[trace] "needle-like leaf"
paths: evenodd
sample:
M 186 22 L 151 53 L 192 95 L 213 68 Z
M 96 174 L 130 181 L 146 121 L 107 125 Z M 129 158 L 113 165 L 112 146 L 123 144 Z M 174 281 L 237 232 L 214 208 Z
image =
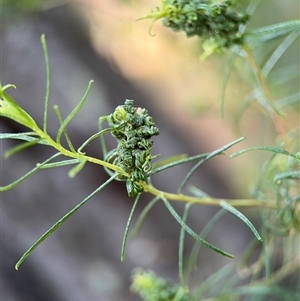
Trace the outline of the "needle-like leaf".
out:
M 19 267 L 23 262 L 40 244 L 55 231 L 69 218 L 79 209 L 88 201 L 111 182 L 114 180 L 114 177 L 110 177 L 109 179 L 100 186 L 81 202 L 75 207 L 71 210 L 58 221 L 40 237 L 23 255 L 16 264 L 15 267 L 17 271 Z
M 173 216 L 183 228 L 186 232 L 190 234 L 194 239 L 200 242 L 205 246 L 222 255 L 230 258 L 234 258 L 235 256 L 226 252 L 225 251 L 218 248 L 209 243 L 192 230 L 181 218 L 174 209 L 169 202 L 165 197 L 161 196 L 161 198 L 167 208 Z
M 249 227 L 259 241 L 263 241 L 260 235 L 254 226 L 244 214 L 243 214 L 235 208 L 223 200 L 220 202 L 220 206 L 222 207 L 240 219 Z

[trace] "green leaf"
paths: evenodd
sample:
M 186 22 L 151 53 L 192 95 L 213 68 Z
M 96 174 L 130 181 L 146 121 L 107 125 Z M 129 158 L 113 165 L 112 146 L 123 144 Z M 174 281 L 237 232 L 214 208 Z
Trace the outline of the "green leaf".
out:
M 281 173 L 275 175 L 274 179 L 274 183 L 275 182 L 285 179 L 300 179 L 300 170 L 296 171 L 289 171 Z
M 260 146 L 256 147 L 251 147 L 237 152 L 231 155 L 230 156 L 229 158 L 231 159 L 236 157 L 247 152 L 255 150 L 263 150 L 273 152 L 277 154 L 281 154 L 289 156 L 294 158 L 298 160 L 297 156 L 296 155 L 281 148 L 272 147 L 266 146 Z
M 44 115 L 43 126 L 43 130 L 46 134 L 47 130 L 48 114 L 49 103 L 50 95 L 50 66 L 47 45 L 44 33 L 42 36 L 41 34 L 41 42 L 44 54 L 46 67 L 46 84 L 45 103 Z
M 55 231 L 69 218 L 79 209 L 96 194 L 109 184 L 109 183 L 113 181 L 115 176 L 111 177 L 104 183 L 95 190 L 87 197 L 75 207 L 71 210 L 58 221 L 40 237 L 23 255 L 15 265 L 15 269 L 18 270 L 19 267 L 30 254 L 48 237 Z
M 69 147 L 71 151 L 75 153 L 76 152 L 71 141 L 68 133 L 65 127 L 63 131 L 63 132 Z M 57 105 L 55 105 L 54 108 L 54 110 L 60 123 L 61 126 L 63 124 L 63 120 L 61 116 L 61 114 Z
M 78 159 L 67 159 L 69 160 L 64 160 L 57 162 L 46 164 L 45 164 L 40 168 L 43 169 L 54 168 L 63 166 L 75 164 L 80 163 L 80 160 Z
M 138 194 L 133 205 L 127 222 L 123 238 L 121 254 L 121 262 L 124 262 L 125 260 L 125 252 L 128 235 L 129 230 L 133 216 L 134 213 L 139 200 L 141 195 L 141 194 L 142 193 Z
M 297 38 L 298 36 L 298 34 L 290 34 L 279 44 L 270 56 L 264 65 L 262 69 L 262 74 L 263 74 L 265 78 L 270 72 L 286 51 Z
M 92 79 L 89 83 L 87 88 L 83 97 L 79 103 L 73 110 L 66 118 L 61 125 L 58 131 L 57 135 L 56 140 L 58 144 L 60 143 L 60 139 L 63 132 L 64 132 L 67 125 L 76 115 L 80 110 L 84 104 L 86 100 L 88 95 L 91 88 L 91 86 L 94 81 Z
M 299 33 L 300 31 L 300 20 L 293 20 L 285 22 L 284 22 L 264 27 L 262 27 L 247 33 L 245 33 L 245 43 L 252 47 L 252 48 L 260 46 L 268 42 L 285 36 L 292 33 Z
M 13 120 L 33 130 L 37 129 L 38 127 L 35 122 L 33 118 L 24 110 L 18 105 L 16 101 L 11 98 L 8 94 L 4 92 L 5 89 L 9 87 L 15 87 L 12 85 L 7 85 L 3 87 L 2 87 L 0 83 L 0 116 L 8 118 Z
M 226 212 L 226 210 L 222 209 L 216 213 L 205 226 L 199 235 L 201 237 L 205 239 L 205 238 L 213 227 L 221 217 L 223 217 Z M 196 266 L 196 262 L 198 257 L 201 246 L 201 245 L 197 240 L 195 244 L 196 245 L 194 245 L 189 258 L 188 263 L 188 267 L 190 273 L 195 266 Z
M 139 232 L 146 217 L 146 216 L 148 213 L 160 199 L 159 197 L 155 197 L 147 204 L 140 214 L 138 219 L 132 231 L 130 232 L 129 237 L 131 239 L 138 235 Z
M 182 193 L 181 192 L 184 188 L 189 180 L 199 167 L 209 160 L 215 156 L 222 154 L 224 151 L 236 144 L 244 140 L 246 138 L 242 137 L 210 153 L 195 165 L 189 172 L 181 184 L 178 190 L 178 193 Z
M 40 169 L 44 165 L 51 161 L 53 159 L 62 154 L 60 153 L 56 153 L 56 154 L 44 161 L 43 163 L 37 164 L 37 166 L 20 178 L 14 182 L 8 185 L 0 187 L 0 192 L 6 191 L 11 189 L 18 185 L 19 184 L 30 176 L 35 172 Z
M 179 241 L 178 260 L 179 277 L 181 284 L 181 285 L 187 292 L 188 288 L 186 284 L 184 276 L 184 267 L 183 263 L 184 257 L 183 259 L 184 254 L 184 250 L 185 232 L 186 232 L 184 228 L 182 226 L 181 228 Z M 182 219 L 183 223 L 187 224 L 186 223 L 189 211 L 192 204 L 188 203 L 185 206 L 185 207 Z
M 151 177 L 150 176 L 162 171 L 173 167 L 179 165 L 183 164 L 199 159 L 207 157 L 210 153 L 203 153 L 205 154 L 200 154 L 177 160 L 178 161 L 171 162 L 159 167 L 152 169 L 147 175 L 147 177 Z M 171 158 L 175 158 L 177 156 L 175 156 Z M 182 156 L 184 155 L 180 155 L 178 156 Z M 159 162 L 161 162 L 160 160 Z
M 267 296 L 277 298 L 274 300 L 294 301 L 298 300 L 299 295 L 297 293 L 293 293 L 291 290 L 280 287 L 273 284 L 263 283 L 259 284 L 251 284 L 248 286 L 243 286 L 236 288 L 234 292 L 231 293 L 234 295 L 244 295 L 265 297 Z M 270 299 L 265 299 L 264 297 L 264 300 L 273 300 L 272 298 Z
M 276 101 L 276 106 L 279 108 L 287 107 L 288 106 L 295 105 L 299 106 L 300 97 L 300 93 L 295 93 L 290 95 L 289 95 L 286 97 L 280 99 Z
M 226 65 L 222 78 L 221 88 L 220 103 L 220 117 L 223 121 L 224 117 L 224 110 L 225 98 L 226 90 L 231 73 L 234 67 L 235 60 L 239 57 L 235 54 L 232 54 L 227 64 Z
M 175 163 L 188 157 L 187 156 L 186 154 L 180 154 L 178 155 L 177 155 L 162 159 L 154 163 L 152 167 L 154 169 L 156 169 L 163 166 L 170 164 Z
M 215 288 L 219 289 L 224 282 L 224 280 L 226 281 L 236 269 L 236 266 L 231 263 L 224 266 L 204 280 L 197 288 L 195 294 L 197 296 L 199 296 L 199 301 L 200 301 L 202 296 L 205 296 L 206 292 L 212 290 L 210 289 Z M 227 300 L 230 301 L 230 297 L 223 300 Z M 218 295 L 219 297 L 220 293 L 218 290 Z M 222 300 L 218 298 L 216 301 L 218 300 Z
M 83 160 L 78 163 L 80 164 L 78 164 L 73 168 L 70 170 L 68 174 L 70 178 L 74 178 L 77 174 L 78 173 L 82 170 L 85 165 L 87 161 L 88 160 Z
M 223 200 L 220 202 L 220 206 L 222 207 L 240 219 L 249 227 L 259 241 L 263 241 L 261 237 L 258 232 L 253 225 L 248 219 L 248 218 L 235 208 Z
M 110 128 L 109 128 L 102 130 L 93 135 L 89 138 L 78 148 L 77 152 L 81 153 L 83 148 L 87 146 L 91 141 L 99 137 L 100 137 L 106 133 L 110 132 L 114 129 Z
M 235 256 L 224 251 L 214 246 L 206 241 L 202 238 L 189 227 L 181 218 L 177 213 L 175 210 L 164 196 L 160 196 L 163 201 L 165 205 L 170 212 L 177 221 L 184 229 L 187 233 L 191 235 L 194 239 L 200 242 L 205 246 L 222 255 L 230 258 L 234 258 Z
M 5 152 L 5 157 L 7 158 L 27 148 L 37 144 L 38 142 L 38 140 L 35 141 L 25 142 L 14 147 L 10 149 Z
M 190 192 L 195 196 L 196 196 L 200 198 L 209 198 L 210 196 L 206 193 L 194 186 L 191 186 L 189 189 Z
M 25 132 L 23 133 L 0 133 L 0 140 L 3 139 L 13 139 L 22 140 L 30 142 L 35 142 L 38 144 L 49 145 L 48 141 L 44 139 L 42 139 L 38 137 L 33 137 L 31 136 L 36 136 L 38 135 L 34 132 Z

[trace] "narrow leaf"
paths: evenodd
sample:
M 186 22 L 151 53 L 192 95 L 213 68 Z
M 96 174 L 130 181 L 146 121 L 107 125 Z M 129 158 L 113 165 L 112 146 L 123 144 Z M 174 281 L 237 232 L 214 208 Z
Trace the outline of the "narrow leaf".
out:
M 297 159 L 297 157 L 296 155 L 281 148 L 272 147 L 266 146 L 260 146 L 256 147 L 252 147 L 236 152 L 229 156 L 230 159 L 234 158 L 244 153 L 255 150 L 263 150 L 273 152 L 279 154 L 281 154 L 289 156 L 294 158 Z
M 53 168 L 69 165 L 76 164 L 80 162 L 80 160 L 78 159 L 67 159 L 69 160 L 64 160 L 57 162 L 45 164 L 40 168 L 43 169 Z
M 129 230 L 133 216 L 134 213 L 137 205 L 140 198 L 141 194 L 138 194 L 133 205 L 127 222 L 123 238 L 121 253 L 121 262 L 124 262 L 125 260 L 125 252 L 128 235 Z
M 100 136 L 100 143 L 102 151 L 103 158 L 106 158 L 107 154 L 107 150 L 106 143 L 104 137 L 104 135 L 100 135 L 99 138 Z M 99 118 L 98 123 L 98 127 L 100 133 L 103 129 L 102 124 L 107 120 L 107 116 L 103 116 Z M 81 149 L 85 146 L 84 145 L 79 148 Z
M 19 106 L 15 100 L 14 100 L 7 94 L 2 90 L 0 85 L 0 116 L 8 118 L 13 120 L 25 126 L 34 130 L 38 128 L 33 118 L 23 109 Z
M 224 110 L 225 98 L 226 90 L 230 76 L 231 73 L 233 69 L 235 61 L 236 60 L 238 56 L 236 54 L 232 54 L 232 55 L 227 64 L 224 71 L 222 78 L 221 88 L 220 103 L 220 116 L 223 121 L 224 117 Z
M 197 234 L 185 223 L 183 221 L 181 218 L 165 197 L 161 196 L 161 198 L 164 202 L 165 205 L 170 212 L 177 221 L 184 229 L 188 234 L 189 234 L 195 239 L 200 242 L 205 246 L 222 255 L 230 258 L 234 258 L 235 256 L 224 251 L 214 246 L 206 241 Z
M 210 289 L 215 287 L 220 288 L 224 281 L 224 279 L 228 279 L 233 272 L 236 271 L 236 266 L 235 266 L 231 263 L 224 266 L 204 280 L 199 286 L 196 290 L 195 295 L 201 297 L 207 294 L 206 293 L 206 292 L 212 290 Z M 223 301 L 227 300 L 231 300 L 227 298 Z M 221 301 L 222 299 L 217 298 Z M 201 299 L 198 300 L 201 301 Z
M 236 144 L 244 140 L 246 138 L 242 137 L 210 153 L 204 158 L 195 165 L 189 172 L 184 179 L 180 186 L 178 190 L 178 193 L 181 193 L 184 188 L 189 180 L 199 167 L 209 160 L 215 156 L 222 154 L 224 151 Z
M 201 198 L 209 198 L 210 196 L 208 194 L 194 186 L 191 186 L 189 189 L 189 190 L 193 195 L 198 197 Z
M 179 277 L 181 284 L 182 287 L 186 290 L 188 289 L 185 282 L 184 275 L 184 267 L 183 262 L 184 250 L 185 232 L 185 230 L 182 226 L 181 228 L 179 242 L 178 261 Z M 187 224 L 186 223 L 188 215 L 191 205 L 190 203 L 186 203 L 182 219 L 183 223 Z
M 70 217 L 88 201 L 111 182 L 114 180 L 114 177 L 110 177 L 109 179 L 94 191 L 87 197 L 75 207 L 65 215 L 58 221 L 40 237 L 23 255 L 16 264 L 15 267 L 17 271 L 19 267 L 23 262 L 40 244 L 56 230 Z
M 276 106 L 279 108 L 287 107 L 288 106 L 295 105 L 299 106 L 300 97 L 300 93 L 296 92 L 298 93 L 291 94 L 287 96 L 276 101 Z
M 85 165 L 87 161 L 85 160 L 83 160 L 73 168 L 70 170 L 68 174 L 70 178 L 74 178 L 83 168 Z
M 213 227 L 221 217 L 223 217 L 226 212 L 224 209 L 222 209 L 216 213 L 205 226 L 199 235 L 201 237 L 204 239 L 206 239 L 205 238 Z M 202 245 L 197 241 L 196 241 L 191 252 L 191 254 L 189 258 L 188 265 L 189 271 L 193 271 L 191 270 L 195 267 L 198 256 Z
M 158 161 L 153 164 L 153 169 L 156 169 L 165 165 L 166 165 L 170 164 L 175 163 L 183 159 L 187 158 L 187 155 L 185 154 L 180 154 L 178 155 L 177 155 L 162 159 Z
M 249 227 L 259 241 L 263 241 L 257 230 L 256 230 L 254 226 L 248 219 L 248 218 L 235 208 L 223 200 L 220 202 L 220 206 L 222 207 L 240 219 Z
M 103 130 L 102 130 L 93 135 L 89 138 L 78 148 L 77 152 L 79 152 L 80 153 L 84 147 L 85 147 L 93 140 L 99 137 L 100 137 L 106 133 L 110 132 L 114 129 L 110 128 L 108 128 Z
M 44 54 L 46 67 L 46 89 L 45 98 L 44 115 L 43 126 L 43 130 L 46 134 L 47 130 L 48 114 L 48 113 L 50 94 L 50 66 L 47 45 L 44 33 L 42 36 L 41 34 L 41 42 Z
M 280 38 L 292 33 L 295 33 L 300 31 L 300 20 L 292 20 L 290 21 L 284 22 L 256 29 L 257 30 L 252 30 L 252 31 L 245 34 L 245 42 L 253 48 L 278 38 Z
M 39 138 L 40 137 L 33 137 L 31 136 L 36 136 L 38 135 L 34 132 L 26 132 L 22 133 L 0 133 L 0 140 L 3 139 L 11 139 L 22 140 L 30 142 L 35 142 L 38 144 L 40 144 L 49 145 L 47 141 L 47 140 Z
M 271 56 L 269 57 L 267 61 L 264 65 L 262 69 L 262 74 L 266 77 L 273 68 L 275 65 L 293 42 L 295 41 L 298 36 L 298 34 L 290 34 L 281 42 L 273 52 Z
M 18 153 L 19 152 L 27 148 L 37 144 L 38 142 L 38 140 L 33 141 L 25 142 L 16 146 L 12 148 L 11 148 L 5 152 L 5 157 L 7 158 Z
M 63 122 L 58 131 L 56 139 L 57 143 L 61 142 L 60 141 L 61 136 L 65 129 L 67 125 L 76 115 L 80 110 L 84 104 L 86 100 L 90 90 L 91 86 L 94 81 L 92 79 L 89 83 L 85 93 L 83 97 L 79 103 L 73 110 L 66 118 Z
M 35 172 L 40 169 L 43 165 L 48 163 L 48 162 L 62 154 L 60 153 L 56 153 L 56 154 L 44 161 L 43 163 L 37 164 L 37 166 L 20 178 L 14 182 L 8 185 L 0 187 L 0 192 L 6 191 L 11 189 L 19 184 L 30 176 Z
M 76 152 L 71 141 L 68 133 L 65 127 L 63 131 L 63 132 L 69 147 L 71 151 L 75 153 Z M 61 126 L 63 124 L 63 120 L 61 116 L 61 114 L 57 105 L 55 105 L 54 108 L 54 110 L 60 123 Z
M 146 217 L 146 216 L 149 212 L 160 199 L 159 197 L 155 197 L 147 204 L 140 214 L 138 219 L 133 229 L 129 234 L 129 238 L 131 239 L 137 236 L 140 231 L 141 228 L 144 221 Z
M 296 171 L 289 171 L 281 173 L 275 175 L 274 179 L 274 183 L 275 182 L 285 179 L 300 179 L 300 170 Z
M 196 160 L 207 157 L 210 153 L 203 153 L 205 154 L 200 154 L 193 156 L 181 159 L 177 161 L 169 163 L 159 167 L 153 169 L 147 174 L 147 178 L 148 177 L 152 175 L 162 171 L 173 167 L 179 165 L 183 164 Z

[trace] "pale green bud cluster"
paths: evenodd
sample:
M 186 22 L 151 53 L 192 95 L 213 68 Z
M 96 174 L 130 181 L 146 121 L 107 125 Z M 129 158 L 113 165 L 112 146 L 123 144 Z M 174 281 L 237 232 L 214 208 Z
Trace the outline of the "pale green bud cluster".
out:
M 149 271 L 145 271 L 138 269 L 133 276 L 133 283 L 131 287 L 132 291 L 139 294 L 145 301 L 192 301 L 191 297 L 180 287 L 174 285 L 170 282 L 162 278 L 156 276 L 153 272 Z

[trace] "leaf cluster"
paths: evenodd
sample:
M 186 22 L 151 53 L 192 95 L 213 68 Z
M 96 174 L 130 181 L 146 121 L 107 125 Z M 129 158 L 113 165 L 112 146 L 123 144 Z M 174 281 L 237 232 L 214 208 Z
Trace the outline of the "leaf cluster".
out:
M 63 119 L 57 106 L 53 106 L 60 124 L 55 140 L 47 132 L 50 80 L 50 72 L 48 54 L 44 35 L 41 39 L 45 55 L 47 74 L 47 85 L 43 129 L 39 127 L 31 116 L 19 106 L 20 105 L 6 93 L 7 88 L 14 87 L 10 84 L 0 88 L 0 116 L 11 119 L 30 128 L 32 132 L 14 134 L 8 133 L 1 133 L 0 139 L 18 139 L 26 141 L 6 152 L 7 157 L 15 154 L 28 147 L 38 144 L 42 144 L 54 148 L 57 152 L 13 183 L 0 187 L 0 191 L 5 191 L 14 187 L 42 168 L 54 168 L 67 165 L 76 165 L 69 172 L 69 176 L 73 177 L 82 170 L 87 162 L 98 164 L 103 166 L 110 177 L 107 181 L 102 184 L 74 208 L 64 216 L 39 238 L 25 253 L 16 265 L 16 269 L 35 248 L 96 194 L 114 180 L 125 180 L 129 196 L 136 196 L 125 230 L 121 253 L 121 261 L 125 259 L 125 249 L 130 226 L 135 209 L 143 192 L 147 192 L 154 195 L 153 199 L 145 209 L 139 220 L 138 227 L 142 224 L 142 220 L 157 201 L 161 200 L 175 219 L 185 231 L 198 241 L 214 251 L 230 258 L 234 256 L 209 243 L 192 230 L 171 205 L 170 200 L 185 202 L 189 204 L 202 204 L 220 206 L 237 216 L 249 226 L 258 240 L 262 239 L 248 219 L 234 207 L 243 206 L 274 206 L 274 204 L 258 202 L 254 200 L 223 200 L 200 196 L 188 196 L 181 193 L 196 170 L 213 157 L 223 154 L 228 149 L 245 138 L 240 138 L 212 152 L 189 157 L 183 156 L 161 160 L 152 166 L 151 161 L 155 156 L 150 155 L 153 143 L 150 139 L 153 135 L 157 135 L 159 131 L 147 110 L 134 107 L 132 100 L 126 100 L 124 105 L 118 106 L 111 115 L 99 117 L 99 131 L 89 138 L 76 150 L 73 145 L 67 130 L 67 125 L 77 114 L 85 102 L 92 83 L 91 81 L 82 99 L 67 117 Z M 151 177 L 157 173 L 175 166 L 196 160 L 199 160 L 186 176 L 179 188 L 177 194 L 162 191 L 152 186 Z M 103 160 L 86 155 L 83 151 L 86 145 L 96 138 L 100 138 L 104 156 Z M 118 147 L 107 152 L 104 136 L 108 132 L 118 140 Z M 68 148 L 64 147 L 61 143 L 62 134 L 66 138 Z M 58 156 L 64 156 L 69 159 L 53 162 Z M 109 128 L 102 129 L 102 125 L 104 121 L 108 122 Z M 139 232 L 136 227 L 135 232 Z
M 0 139 L 16 139 L 24 141 L 6 152 L 6 157 L 14 155 L 26 148 L 38 144 L 50 147 L 56 151 L 54 155 L 39 164 L 21 178 L 10 184 L 0 187 L 0 192 L 11 189 L 42 168 L 54 168 L 67 165 L 73 166 L 68 173 L 70 177 L 76 176 L 88 162 L 103 166 L 109 178 L 51 227 L 28 249 L 17 263 L 16 268 L 50 235 L 87 202 L 114 180 L 125 181 L 128 196 L 136 197 L 125 228 L 120 260 L 124 261 L 127 240 L 137 235 L 148 213 L 158 201 L 162 202 L 181 227 L 179 242 L 179 275 L 182 286 L 178 287 L 152 273 L 138 270 L 134 273 L 132 290 L 140 295 L 147 301 L 190 301 L 201 298 L 217 298 L 212 300 L 233 300 L 252 294 L 267 296 L 273 291 L 292 300 L 294 295 L 279 287 L 269 285 L 283 279 L 299 266 L 296 259 L 290 260 L 291 254 L 285 255 L 281 268 L 272 270 L 270 263 L 275 255 L 269 250 L 269 246 L 276 243 L 275 236 L 283 236 L 290 249 L 294 248 L 293 235 L 300 232 L 300 205 L 299 184 L 300 174 L 299 135 L 290 132 L 287 146 L 283 143 L 278 146 L 261 146 L 248 148 L 235 153 L 229 157 L 233 158 L 251 151 L 269 152 L 271 156 L 264 164 L 258 179 L 252 190 L 252 199 L 229 200 L 213 198 L 195 187 L 188 187 L 189 180 L 202 165 L 216 156 L 223 155 L 228 149 L 244 140 L 244 136 L 210 152 L 193 156 L 179 155 L 154 162 L 151 161 L 159 156 L 151 154 L 153 143 L 152 137 L 159 134 L 159 130 L 146 109 L 136 108 L 133 100 L 127 100 L 110 114 L 99 118 L 99 130 L 85 141 L 79 148 L 75 149 L 67 130 L 68 124 L 77 114 L 85 103 L 93 81 L 90 82 L 84 95 L 78 104 L 67 117 L 63 118 L 57 105 L 54 109 L 60 126 L 55 138 L 51 137 L 47 132 L 48 112 L 50 93 L 50 68 L 45 36 L 41 40 L 45 56 L 47 75 L 47 84 L 43 125 L 39 127 L 35 121 L 7 92 L 7 88 L 16 88 L 12 85 L 0 86 L 0 116 L 11 119 L 29 128 L 30 132 L 16 133 L 0 133 Z M 260 105 L 273 117 L 274 125 L 278 127 L 278 119 L 287 116 L 281 109 L 295 102 L 296 97 L 283 101 L 274 101 L 267 84 L 266 77 L 278 60 L 276 53 L 285 51 L 298 34 L 300 27 L 300 21 L 292 21 L 262 28 L 243 34 L 241 28 L 248 18 L 248 14 L 238 13 L 234 10 L 234 1 L 192 0 L 164 0 L 161 8 L 139 19 L 151 18 L 155 21 L 163 17 L 163 24 L 175 31 L 182 30 L 189 36 L 198 35 L 213 44 L 212 51 L 225 49 L 237 44 L 253 71 L 256 87 L 253 93 L 258 90 L 261 97 Z M 201 284 L 192 295 L 187 293 L 187 282 L 193 271 L 202 245 L 228 258 L 235 256 L 207 242 L 206 236 L 219 219 L 228 212 L 234 215 L 247 225 L 255 237 L 245 252 L 243 267 L 252 277 L 250 286 L 238 285 L 242 279 L 235 272 L 233 265 L 226 266 Z M 175 193 L 160 190 L 152 185 L 152 177 L 158 173 L 175 166 L 196 161 Z M 192 205 L 209 205 L 218 206 L 220 210 L 199 234 L 189 227 L 187 220 Z M 258 65 L 253 54 L 253 49 L 273 40 L 283 36 L 288 36 L 274 52 L 263 68 Z M 262 229 L 258 231 L 247 217 L 237 207 L 255 207 L 262 208 Z M 135 211 L 144 192 L 154 196 L 141 213 L 133 230 L 129 232 Z M 88 156 L 83 149 L 94 139 L 99 139 L 103 155 L 102 159 Z M 184 244 L 186 232 L 195 239 L 195 245 L 185 265 L 184 257 Z M 260 250 L 255 266 L 255 271 L 248 272 L 248 260 L 256 249 Z M 116 139 L 118 144 L 116 148 L 107 151 L 105 136 L 108 132 Z M 172 201 L 185 202 L 185 207 L 182 217 L 172 205 Z M 220 287 L 224 280 L 226 284 L 221 291 L 211 290 L 213 286 Z M 224 81 L 221 107 L 223 110 L 226 81 Z M 67 141 L 67 148 L 61 143 L 62 136 Z M 103 122 L 107 122 L 108 126 L 103 129 Z M 60 156 L 68 158 L 57 161 Z M 251 100 L 244 107 L 250 106 Z

